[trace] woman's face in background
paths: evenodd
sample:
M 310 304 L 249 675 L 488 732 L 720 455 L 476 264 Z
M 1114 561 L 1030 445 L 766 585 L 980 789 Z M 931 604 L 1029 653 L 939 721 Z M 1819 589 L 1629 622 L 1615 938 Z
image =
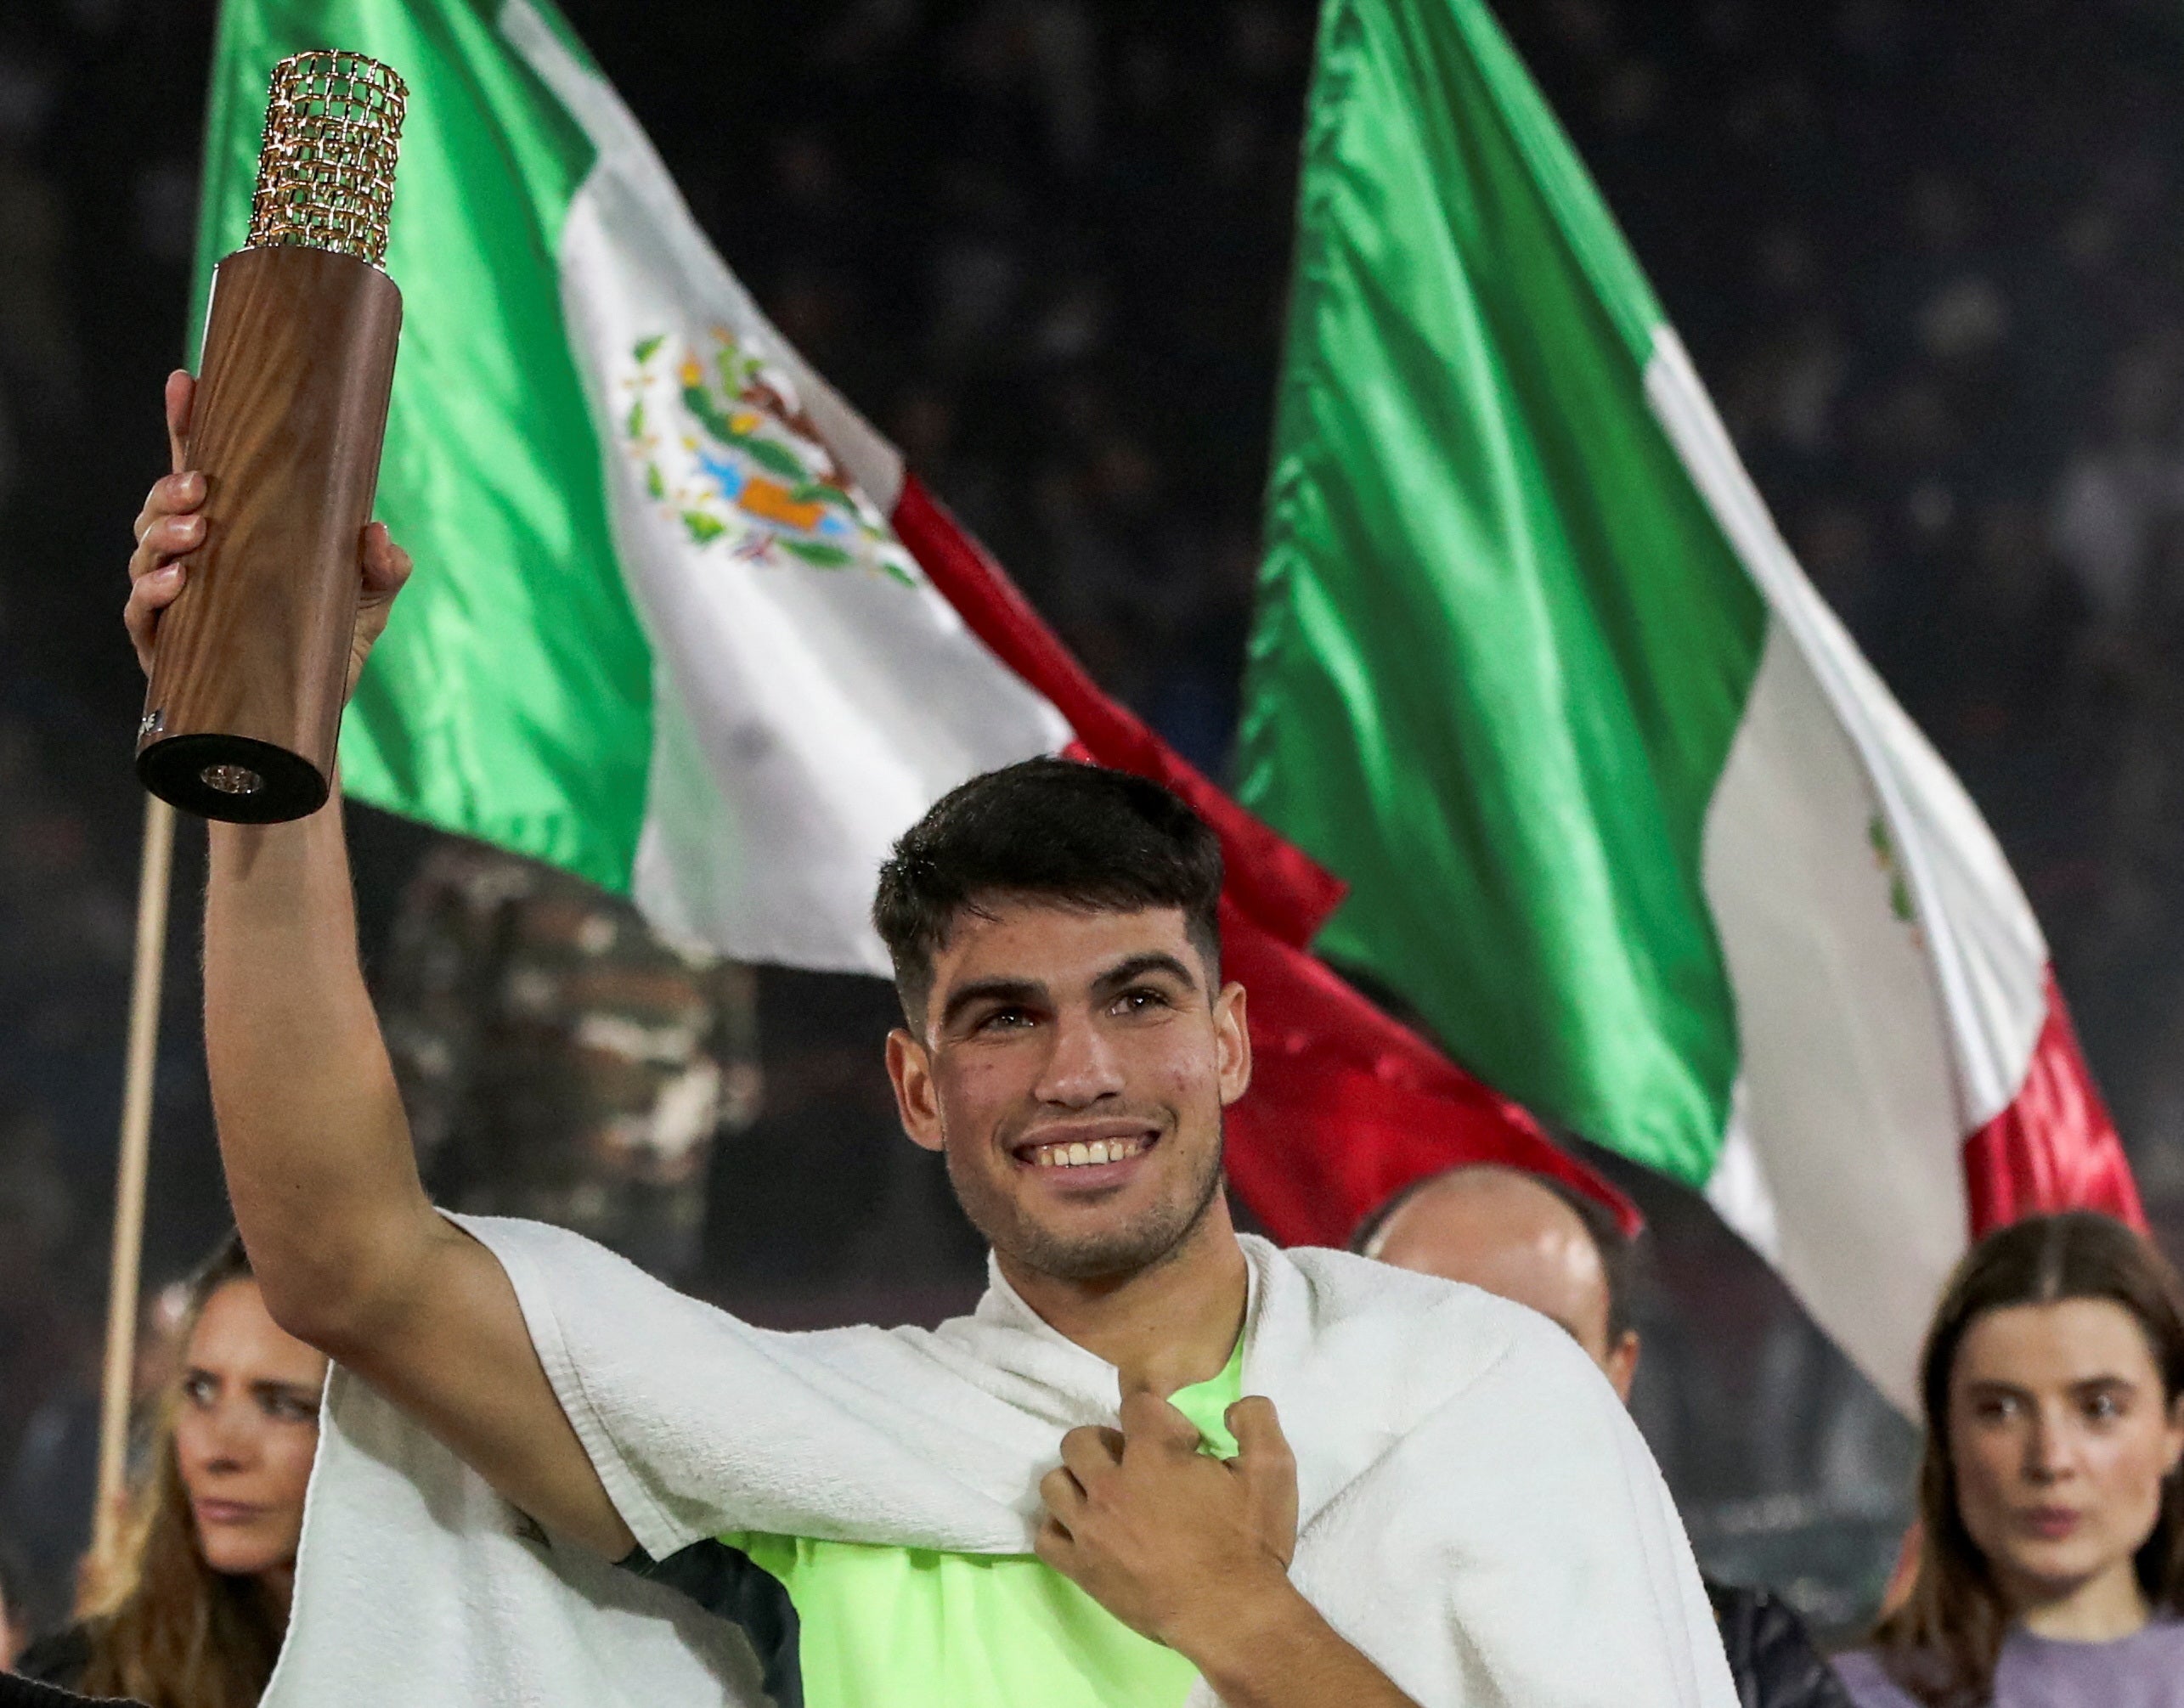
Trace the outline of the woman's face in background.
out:
M 2130 1312 L 2108 1299 L 2079 1299 L 1992 1310 L 1975 1320 L 1960 1343 L 1951 1374 L 1948 1426 L 1959 1508 L 1967 1530 L 2015 1610 L 2073 1594 L 2097 1579 L 2132 1570 L 2133 1557 L 2158 1523 L 2164 1478 L 2184 1452 L 2184 1404 L 2170 1405 L 2147 1337 Z
M 321 1353 L 284 1333 L 269 1317 L 255 1281 L 242 1277 L 221 1286 L 207 1301 L 184 1351 L 174 1438 L 178 1469 L 191 1508 L 199 1546 L 208 1564 L 219 1573 L 245 1576 L 284 1570 L 294 1563 L 304 1497 L 318 1437 L 318 1412 L 327 1361 Z

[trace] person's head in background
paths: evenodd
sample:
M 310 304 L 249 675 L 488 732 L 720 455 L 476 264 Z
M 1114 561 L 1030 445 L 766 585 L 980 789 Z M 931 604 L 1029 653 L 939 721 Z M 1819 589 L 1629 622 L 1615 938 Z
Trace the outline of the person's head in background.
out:
M 1627 1403 L 1639 1356 L 1639 1338 L 1629 1318 L 1633 1246 L 1607 1209 L 1555 1181 L 1499 1165 L 1477 1164 L 1425 1178 L 1389 1200 L 1363 1226 L 1352 1243 L 1362 1254 L 1400 1267 L 1473 1285 L 1539 1311 L 1565 1328 L 1600 1368 Z
M 262 1695 L 285 1632 L 303 1500 L 317 1443 L 319 1407 L 326 1366 L 323 1354 L 283 1333 L 267 1313 L 240 1241 L 231 1237 L 190 1283 L 181 1330 L 179 1361 L 162 1400 L 121 1559 L 87 1621 L 90 1661 L 77 1687 L 92 1694 L 131 1697 L 170 1708 L 241 1708 Z
M 1985 1699 L 2006 1632 L 2014 1623 L 2037 1635 L 2091 1643 L 2133 1634 L 2155 1610 L 2184 1613 L 2184 1296 L 2175 1273 L 2147 1242 L 2117 1221 L 2087 1211 L 2029 1219 L 1991 1234 L 1963 1259 L 1940 1301 L 1921 1358 L 1921 1393 L 1927 1436 L 1918 1486 L 1922 1545 L 1910 1596 L 1876 1627 L 1874 1643 L 1889 1671 L 1919 1700 L 1938 1705 Z

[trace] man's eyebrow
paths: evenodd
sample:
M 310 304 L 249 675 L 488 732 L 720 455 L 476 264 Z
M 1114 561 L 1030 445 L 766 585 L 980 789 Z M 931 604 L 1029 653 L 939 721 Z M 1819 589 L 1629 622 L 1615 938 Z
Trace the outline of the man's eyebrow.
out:
M 985 1002 L 1030 1005 L 1043 1002 L 1047 995 L 1044 986 L 1035 981 L 1014 978 L 997 978 L 969 982 L 951 993 L 943 1008 L 940 1023 L 944 1029 L 953 1023 L 968 1007 Z
M 1167 974 L 1177 980 L 1186 989 L 1196 990 L 1199 981 L 1184 963 L 1172 954 L 1155 951 L 1130 956 L 1099 976 L 1093 984 L 1095 992 L 1105 993 L 1118 989 L 1156 972 Z

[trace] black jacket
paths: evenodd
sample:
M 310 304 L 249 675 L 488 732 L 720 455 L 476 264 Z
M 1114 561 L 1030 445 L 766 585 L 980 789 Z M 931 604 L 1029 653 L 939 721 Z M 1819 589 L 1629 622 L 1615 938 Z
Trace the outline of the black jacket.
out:
M 1796 1614 L 1768 1592 L 1722 1585 L 1707 1579 L 1705 1587 L 1722 1636 L 1740 1708 L 1854 1708 L 1848 1692 L 1819 1653 Z
M 107 1705 L 107 1708 L 144 1708 L 131 1699 L 85 1697 L 76 1691 L 93 1657 L 88 1628 L 78 1623 L 33 1643 L 17 1662 L 19 1672 L 0 1674 L 0 1708 L 90 1708 L 90 1704 Z
M 104 1705 L 104 1708 L 143 1708 L 143 1705 L 120 1699 L 83 1697 L 66 1688 L 13 1673 L 0 1673 L 0 1708 L 94 1708 L 94 1705 Z

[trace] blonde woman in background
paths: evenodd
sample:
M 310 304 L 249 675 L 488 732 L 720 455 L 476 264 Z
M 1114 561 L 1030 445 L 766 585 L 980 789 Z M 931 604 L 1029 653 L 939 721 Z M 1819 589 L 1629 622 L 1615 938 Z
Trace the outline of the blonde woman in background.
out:
M 180 1364 L 164 1396 L 127 1543 L 88 1617 L 32 1647 L 21 1665 L 22 1674 L 94 1695 L 131 1697 L 154 1708 L 248 1708 L 261 1697 L 285 1636 L 305 1491 L 318 1440 L 318 1414 L 326 1364 L 323 1355 L 281 1332 L 267 1312 L 240 1242 L 231 1237 L 189 1285 Z

